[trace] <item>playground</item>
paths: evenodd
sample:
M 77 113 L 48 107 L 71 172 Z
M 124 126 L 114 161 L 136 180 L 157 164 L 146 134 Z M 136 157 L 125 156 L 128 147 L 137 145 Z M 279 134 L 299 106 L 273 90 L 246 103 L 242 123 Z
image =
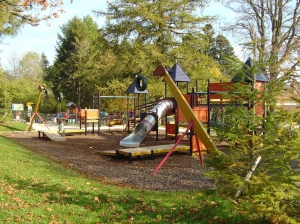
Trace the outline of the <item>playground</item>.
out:
M 24 134 L 21 132 L 14 132 L 6 133 L 5 135 L 22 145 L 32 150 L 42 154 L 54 161 L 64 166 L 77 171 L 91 178 L 102 180 L 110 181 L 115 184 L 140 189 L 152 189 L 164 191 L 177 190 L 198 190 L 206 188 L 215 188 L 213 180 L 204 178 L 203 174 L 206 170 L 205 166 L 200 166 L 198 156 L 191 156 L 187 154 L 180 154 L 173 153 L 161 169 L 153 176 L 153 171 L 165 156 L 165 153 L 160 155 L 156 155 L 152 161 L 147 155 L 140 158 L 134 158 L 130 165 L 125 157 L 118 160 L 114 157 L 110 156 L 102 156 L 99 152 L 104 150 L 121 148 L 118 142 L 129 134 L 116 127 L 109 130 L 103 130 L 100 136 L 96 134 L 81 135 L 77 134 L 65 136 L 66 141 L 52 141 L 38 137 L 37 131 L 28 132 Z M 166 139 L 164 130 L 159 130 L 159 142 L 156 141 L 156 133 L 149 133 L 140 146 L 151 146 L 161 144 L 174 144 L 174 139 Z
M 152 108 L 144 117 L 141 116 L 141 120 L 132 130 L 129 135 L 129 124 L 126 133 L 122 119 L 120 130 L 110 128 L 114 125 L 109 125 L 109 129 L 100 133 L 101 122 L 99 113 L 101 97 L 98 93 L 98 109 L 94 109 L 94 102 L 92 109 L 80 110 L 80 133 L 71 134 L 59 124 L 59 132 L 54 133 L 45 125 L 49 131 L 42 131 L 37 127 L 38 134 L 27 133 L 22 136 L 15 134 L 10 135 L 17 141 L 34 150 L 42 153 L 54 160 L 68 167 L 73 168 L 91 177 L 108 179 L 119 184 L 124 184 L 137 188 L 163 190 L 192 190 L 214 187 L 213 180 L 208 180 L 203 177 L 206 168 L 198 169 L 203 163 L 203 151 L 213 157 L 221 153 L 218 149 L 223 142 L 220 138 L 217 146 L 209 134 L 211 127 L 211 107 L 216 106 L 222 108 L 227 99 L 220 94 L 228 90 L 233 83 L 208 83 L 207 92 L 193 91 L 183 95 L 174 81 L 179 82 L 190 80 L 179 65 L 175 64 L 172 68 L 159 66 L 153 71 L 153 76 L 163 77 L 174 98 L 168 98 L 166 93 L 165 99 L 152 103 L 146 103 L 144 109 L 149 110 L 148 105 Z M 133 83 L 140 94 L 146 91 L 146 78 L 138 75 Z M 163 131 L 159 126 L 159 121 L 171 114 L 175 114 L 175 124 L 165 126 Z M 256 77 L 256 81 L 253 85 L 262 91 L 267 80 L 264 76 Z M 258 103 L 255 107 L 255 114 L 264 116 L 266 107 Z M 92 134 L 88 135 L 87 128 L 89 123 L 92 123 Z M 246 108 L 253 106 L 248 100 L 243 100 Z M 45 87 L 40 86 L 39 99 Z M 31 130 L 33 123 L 33 118 L 29 126 L 26 130 Z M 82 134 L 82 123 L 84 124 L 85 134 Z M 95 122 L 98 128 L 98 135 L 95 131 Z M 172 135 L 174 138 L 165 138 Z M 182 141 L 186 137 L 188 141 Z M 39 116 L 36 109 L 35 114 Z M 180 130 L 183 126 L 184 131 Z M 177 188 L 178 185 L 184 185 Z M 95 99 L 93 95 L 93 103 Z M 54 136 L 59 136 L 59 139 Z

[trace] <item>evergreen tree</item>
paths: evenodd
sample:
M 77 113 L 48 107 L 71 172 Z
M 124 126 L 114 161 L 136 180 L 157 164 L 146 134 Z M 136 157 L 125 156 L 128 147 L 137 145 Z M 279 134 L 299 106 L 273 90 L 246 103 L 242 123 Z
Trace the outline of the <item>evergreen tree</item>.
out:
M 95 87 L 100 79 L 99 74 L 99 64 L 97 60 L 100 54 L 98 42 L 99 40 L 99 31 L 97 25 L 90 16 L 87 16 L 82 19 L 75 17 L 66 24 L 61 27 L 61 34 L 58 35 L 58 40 L 56 49 L 57 53 L 53 66 L 49 68 L 47 76 L 45 80 L 52 86 L 55 93 L 62 92 L 67 100 L 72 101 L 79 106 L 88 107 L 90 106 L 91 91 L 95 90 Z
M 19 18 L 15 16 L 8 12 L 0 10 L 0 39 L 2 43 L 2 39 L 6 37 L 7 36 L 15 36 L 19 31 L 23 24 L 23 21 Z
M 106 16 L 106 37 L 110 42 L 119 43 L 125 40 L 129 42 L 135 42 L 132 40 L 137 40 L 142 43 L 147 45 L 149 44 L 157 46 L 162 54 L 167 54 L 171 48 L 178 46 L 182 39 L 186 34 L 198 32 L 205 19 L 196 15 L 196 10 L 203 7 L 205 2 L 202 0 L 191 1 L 183 0 L 170 1 L 166 0 L 148 1 L 134 0 L 124 1 L 120 1 L 112 1 L 108 2 L 108 7 L 107 11 L 96 11 L 97 14 Z
M 276 105 L 276 98 L 280 93 L 283 87 L 284 80 L 279 80 L 276 82 L 268 83 L 263 92 L 253 91 L 249 85 L 245 83 L 237 83 L 229 92 L 222 94 L 222 98 L 227 101 L 228 105 L 224 104 L 221 111 L 219 105 L 215 118 L 214 129 L 220 141 L 226 140 L 230 145 L 229 148 L 224 150 L 225 153 L 215 158 L 211 157 L 207 157 L 205 163 L 212 168 L 206 175 L 214 178 L 218 187 L 217 191 L 233 196 L 237 194 L 238 190 L 242 190 L 242 197 L 250 201 L 254 204 L 252 209 L 263 216 L 272 223 L 297 223 L 297 217 L 300 206 L 300 192 L 297 183 L 300 183 L 300 177 L 299 173 L 300 169 L 299 145 L 300 141 L 299 124 L 299 112 L 291 113 L 283 110 Z M 253 108 L 262 104 L 267 105 L 277 109 L 265 116 L 259 116 L 257 111 Z M 245 180 L 249 171 L 253 172 L 252 165 L 260 155 L 261 159 L 257 167 L 253 176 L 249 179 Z M 247 106 L 249 102 L 255 102 L 255 107 Z
M 229 40 L 225 37 L 223 35 L 219 35 L 215 36 L 215 33 L 211 24 L 207 24 L 203 29 L 203 39 L 207 41 L 207 46 L 203 46 L 205 47 L 203 51 L 203 53 L 213 58 L 220 66 L 221 72 L 225 75 L 227 79 L 231 80 L 231 79 L 235 74 L 237 71 L 237 67 L 240 67 L 241 63 L 237 57 L 235 56 L 234 49 L 230 44 Z
M 201 35 L 203 26 L 207 18 L 198 16 L 197 11 L 205 6 L 205 1 L 198 0 L 196 1 L 178 0 L 174 1 L 163 0 L 153 1 L 130 0 L 128 1 L 109 1 L 107 11 L 96 11 L 96 15 L 106 16 L 106 25 L 102 30 L 104 36 L 112 48 L 113 54 L 118 58 L 115 62 L 117 65 L 111 74 L 114 77 L 121 79 L 132 77 L 133 79 L 137 71 L 141 70 L 143 74 L 148 75 L 149 82 L 155 86 L 162 86 L 159 90 L 149 94 L 152 99 L 164 95 L 161 80 L 155 79 L 150 75 L 156 67 L 160 64 L 172 66 L 175 62 L 179 63 L 193 81 L 191 86 L 195 86 L 195 80 L 201 78 L 201 84 L 203 88 L 207 83 L 206 77 L 220 79 L 221 74 L 216 63 L 201 52 L 197 51 L 197 45 L 203 45 L 204 40 Z
M 44 53 L 43 51 L 41 57 L 41 58 L 43 65 L 44 69 L 48 68 L 50 65 L 49 61 L 48 61 L 47 57 Z

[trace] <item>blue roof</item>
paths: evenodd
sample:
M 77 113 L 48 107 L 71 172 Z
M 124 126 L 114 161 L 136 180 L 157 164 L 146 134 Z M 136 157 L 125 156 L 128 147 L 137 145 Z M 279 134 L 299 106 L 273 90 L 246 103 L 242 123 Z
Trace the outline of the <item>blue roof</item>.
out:
M 135 79 L 125 92 L 126 93 L 143 93 L 148 94 L 149 93 L 147 89 L 146 89 L 143 91 L 141 91 L 137 90 L 136 85 Z
M 243 70 L 246 72 L 243 74 L 239 74 L 233 77 L 232 82 L 244 81 L 245 82 L 251 82 L 253 80 L 253 76 L 251 72 L 249 72 L 249 68 L 251 69 L 254 65 L 252 60 L 250 59 L 252 58 L 248 58 L 244 65 L 243 66 Z M 256 76 L 255 79 L 257 81 L 267 82 L 269 81 L 267 77 L 260 71 L 259 71 L 254 75 Z
M 189 82 L 191 81 L 189 77 L 187 75 L 177 63 L 176 62 L 172 68 L 172 73 L 170 75 L 172 79 L 176 82 Z

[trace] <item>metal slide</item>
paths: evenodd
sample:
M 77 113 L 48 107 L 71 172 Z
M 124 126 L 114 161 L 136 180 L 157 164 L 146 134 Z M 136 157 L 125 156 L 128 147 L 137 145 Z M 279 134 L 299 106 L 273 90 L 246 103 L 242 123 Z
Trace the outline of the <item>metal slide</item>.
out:
M 122 146 L 129 147 L 139 147 L 140 143 L 152 129 L 155 125 L 156 121 L 154 114 L 158 117 L 157 120 L 159 120 L 174 109 L 174 103 L 172 99 L 166 99 L 159 101 L 143 120 L 136 126 L 134 130 L 131 134 L 120 141 L 120 145 Z
M 214 156 L 221 153 L 220 152 L 216 147 L 205 130 L 201 123 L 196 116 L 193 111 L 189 104 L 184 97 L 172 79 L 169 73 L 169 68 L 165 68 L 161 65 L 157 67 L 153 73 L 154 76 L 159 76 L 163 77 L 167 84 L 178 105 L 179 105 L 181 109 L 183 114 L 187 120 L 187 121 L 191 121 L 191 119 L 194 123 L 194 131 L 195 133 L 204 145 L 210 154 Z

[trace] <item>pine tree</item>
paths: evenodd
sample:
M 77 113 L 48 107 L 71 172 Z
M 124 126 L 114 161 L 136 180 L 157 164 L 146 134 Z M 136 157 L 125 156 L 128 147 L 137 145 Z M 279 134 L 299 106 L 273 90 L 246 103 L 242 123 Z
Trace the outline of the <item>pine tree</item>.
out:
M 224 99 L 230 100 L 228 105 L 223 105 L 222 110 L 217 114 L 218 122 L 214 129 L 219 139 L 228 141 L 230 145 L 223 155 L 216 158 L 211 157 L 207 157 L 205 163 L 213 169 L 206 174 L 214 178 L 218 186 L 218 191 L 233 196 L 242 188 L 242 198 L 253 202 L 253 207 L 245 209 L 251 209 L 256 212 L 256 216 L 262 216 L 273 223 L 297 223 L 297 217 L 300 206 L 300 190 L 296 183 L 300 183 L 300 156 L 299 152 L 300 134 L 298 126 L 299 124 L 299 112 L 291 113 L 284 110 L 276 105 L 276 96 L 278 96 L 283 88 L 283 80 L 276 82 L 268 83 L 264 92 L 253 91 L 249 85 L 242 83 L 235 85 L 232 91 L 223 94 Z M 266 117 L 256 115 L 252 107 L 247 106 L 249 102 L 255 102 L 256 105 L 262 102 L 275 109 L 272 113 L 268 113 Z M 250 180 L 244 180 L 252 165 L 258 156 L 261 156 L 261 160 Z
M 97 58 L 100 53 L 98 44 L 99 38 L 99 31 L 97 25 L 90 16 L 87 16 L 82 19 L 75 17 L 66 24 L 61 27 L 62 34 L 58 34 L 58 40 L 56 50 L 57 51 L 56 58 L 53 65 L 48 70 L 48 74 L 45 81 L 52 83 L 53 87 L 53 91 L 57 94 L 58 92 L 62 92 L 67 100 L 74 102 L 79 106 L 90 106 L 90 98 L 92 94 L 91 91 L 94 90 L 98 80 L 100 80 Z
M 220 66 L 221 72 L 225 75 L 227 79 L 231 80 L 231 78 L 235 75 L 237 66 L 240 67 L 241 62 L 239 60 L 236 55 L 235 57 L 234 49 L 231 45 L 228 39 L 222 35 L 218 35 L 216 36 L 212 25 L 207 23 L 203 29 L 203 39 L 206 40 L 207 44 L 202 51 L 203 51 L 203 53 L 213 58 Z
M 112 1 L 108 2 L 108 8 L 106 12 L 102 11 L 96 11 L 97 14 L 101 16 L 106 16 L 106 32 L 107 39 L 111 42 L 115 42 L 120 43 L 125 40 L 129 42 L 135 42 L 135 40 L 147 45 L 149 44 L 157 46 L 162 54 L 167 54 L 171 48 L 175 47 L 181 42 L 183 37 L 188 34 L 192 34 L 199 31 L 202 24 L 205 19 L 196 15 L 196 10 L 200 8 L 204 7 L 204 1 L 200 0 L 191 1 L 183 0 L 170 1 L 166 0 L 148 1 L 134 0 L 122 1 Z
M 113 53 L 117 58 L 116 62 L 118 68 L 111 73 L 112 76 L 121 79 L 132 77 L 133 79 L 137 71 L 141 70 L 143 74 L 151 74 L 156 67 L 160 64 L 172 66 L 177 61 L 192 80 L 191 86 L 195 86 L 195 80 L 201 78 L 200 82 L 202 87 L 206 86 L 208 77 L 218 80 L 223 79 L 219 69 L 218 64 L 202 53 L 197 50 L 198 46 L 205 44 L 202 33 L 202 28 L 207 20 L 207 17 L 200 17 L 197 11 L 205 7 L 205 1 L 198 0 L 196 1 L 180 0 L 172 1 L 165 0 L 151 1 L 132 0 L 126 1 L 109 1 L 107 11 L 96 11 L 97 15 L 106 17 L 106 24 L 102 31 L 104 37 L 112 47 Z M 151 76 L 146 76 L 155 87 L 162 84 Z M 163 86 L 159 94 L 156 89 L 155 93 L 163 97 Z

